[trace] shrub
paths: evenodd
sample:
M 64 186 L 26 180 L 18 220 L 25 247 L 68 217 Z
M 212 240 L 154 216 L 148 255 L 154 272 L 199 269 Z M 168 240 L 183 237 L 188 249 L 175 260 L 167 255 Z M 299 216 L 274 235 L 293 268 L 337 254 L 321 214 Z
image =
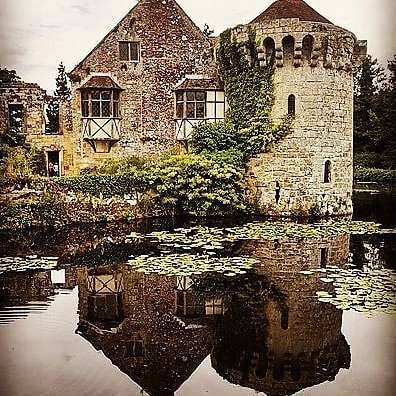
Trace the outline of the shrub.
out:
M 355 181 L 362 182 L 376 182 L 382 184 L 396 184 L 396 170 L 390 170 L 371 168 L 367 168 L 359 167 L 355 169 L 355 176 L 354 174 Z
M 202 217 L 218 215 L 219 216 L 246 209 L 243 204 L 244 192 L 243 171 L 229 159 L 234 157 L 235 153 L 222 152 L 215 155 L 187 154 L 170 156 L 158 162 L 152 173 L 154 188 L 162 205 L 172 214 L 185 214 Z

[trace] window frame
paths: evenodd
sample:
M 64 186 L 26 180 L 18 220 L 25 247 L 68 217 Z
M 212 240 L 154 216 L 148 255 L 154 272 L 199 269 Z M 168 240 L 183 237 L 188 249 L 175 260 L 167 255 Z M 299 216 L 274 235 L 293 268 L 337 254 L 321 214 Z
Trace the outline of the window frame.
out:
M 328 160 L 327 159 L 324 163 L 323 170 L 323 178 L 322 180 L 324 184 L 328 185 L 332 183 L 333 175 L 333 166 L 332 161 Z
M 208 98 L 206 98 L 206 108 L 207 110 L 208 105 L 214 105 L 214 117 L 206 118 L 209 120 L 216 120 L 214 121 L 222 120 L 225 118 L 226 112 L 226 105 L 225 92 L 221 90 L 213 90 L 215 99 L 213 100 L 208 100 Z M 222 105 L 223 109 L 223 117 L 219 117 L 217 109 L 218 111 L 217 105 Z M 218 99 L 219 93 L 223 93 L 223 100 Z M 206 112 L 206 117 L 208 113 L 206 110 Z
M 24 130 L 24 121 L 25 123 L 24 117 L 25 107 L 23 103 L 17 103 L 9 102 L 7 108 L 8 114 L 7 121 L 9 129 L 13 128 L 17 128 L 19 132 L 23 132 Z M 15 118 L 10 118 L 13 113 L 12 107 L 16 108 L 17 106 L 19 109 L 21 118 L 20 121 L 20 125 L 18 125 L 14 122 L 12 121 L 15 121 Z
M 89 88 L 81 90 L 81 110 L 82 118 L 90 118 L 113 119 L 121 119 L 120 108 L 120 94 L 118 90 L 106 88 L 100 88 L 90 89 Z M 99 115 L 94 115 L 93 111 L 94 109 L 94 104 L 98 104 L 99 108 Z M 108 105 L 109 115 L 103 115 L 108 113 L 104 111 L 104 104 Z M 110 98 L 108 99 L 103 98 L 104 93 L 110 93 Z M 93 94 L 97 92 L 99 93 L 99 98 L 94 98 Z
M 207 95 L 206 91 L 202 90 L 176 90 L 175 113 L 175 118 L 178 120 L 205 120 L 207 113 Z M 202 117 L 198 117 L 198 105 L 203 105 L 203 113 Z M 188 116 L 188 109 L 189 105 L 193 105 L 193 117 Z M 198 94 L 203 94 L 203 99 L 197 99 Z M 194 99 L 189 99 L 188 96 L 190 95 L 194 95 Z M 181 114 L 179 110 L 182 105 L 182 116 L 180 117 Z
M 118 56 L 120 61 L 126 62 L 130 62 L 139 63 L 141 58 L 141 46 L 139 41 L 128 41 L 124 40 L 118 42 Z M 127 59 L 123 59 L 122 53 L 121 50 L 121 46 L 127 44 L 128 48 L 128 55 Z M 132 58 L 133 50 L 132 46 L 136 44 L 136 53 L 137 57 L 134 59 Z

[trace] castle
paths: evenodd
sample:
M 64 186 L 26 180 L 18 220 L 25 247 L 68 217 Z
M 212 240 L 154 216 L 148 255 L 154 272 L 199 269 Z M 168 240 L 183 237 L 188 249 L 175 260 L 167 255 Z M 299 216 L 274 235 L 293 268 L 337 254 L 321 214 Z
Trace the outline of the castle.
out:
M 207 37 L 193 22 L 174 0 L 139 0 L 137 4 L 116 26 L 69 74 L 72 85 L 72 100 L 61 104 L 59 134 L 46 136 L 44 124 L 45 93 L 37 86 L 24 83 L 0 85 L 0 126 L 2 130 L 14 123 L 27 131 L 28 141 L 46 150 L 48 161 L 58 165 L 60 175 L 75 175 L 108 159 L 128 155 L 154 154 L 163 152 L 179 143 L 186 146 L 194 125 L 200 122 L 214 122 L 224 119 L 227 109 L 227 102 L 216 59 L 216 49 L 220 40 Z M 258 59 L 262 65 L 274 63 L 274 89 L 275 101 L 271 116 L 275 121 L 287 113 L 295 117 L 291 134 L 249 163 L 248 176 L 251 196 L 266 213 L 288 215 L 296 212 L 328 214 L 350 214 L 352 209 L 353 151 L 353 69 L 367 53 L 366 41 L 358 41 L 353 33 L 335 25 L 318 13 L 302 0 L 277 0 L 266 10 L 247 25 L 234 28 L 231 35 L 235 41 L 245 41 L 250 29 L 255 29 L 258 48 Z

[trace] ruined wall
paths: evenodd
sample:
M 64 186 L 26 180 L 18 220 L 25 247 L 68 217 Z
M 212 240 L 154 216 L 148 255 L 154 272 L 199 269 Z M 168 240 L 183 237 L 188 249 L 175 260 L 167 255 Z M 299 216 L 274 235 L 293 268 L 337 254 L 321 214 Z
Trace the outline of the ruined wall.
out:
M 265 153 L 254 158 L 249 165 L 249 184 L 253 185 L 253 197 L 258 203 L 263 212 L 274 215 L 306 214 L 350 214 L 352 210 L 353 154 L 353 84 L 352 69 L 361 55 L 359 45 L 352 33 L 330 24 L 302 22 L 297 19 L 282 19 L 264 24 L 255 24 L 250 26 L 256 30 L 260 53 L 258 58 L 265 64 L 271 51 L 265 41 L 269 37 L 275 42 L 273 49 L 275 100 L 272 116 L 275 122 L 288 113 L 288 100 L 290 95 L 295 95 L 295 119 L 292 129 L 292 133 Z M 324 182 L 324 167 L 327 160 L 331 161 L 331 180 L 328 184 Z M 247 27 L 241 27 L 234 31 L 236 38 L 242 40 L 247 38 Z M 280 186 L 280 201 L 276 203 L 275 194 L 277 182 Z M 304 39 L 309 35 L 313 40 L 311 48 Z
M 131 12 L 123 19 L 70 75 L 74 82 L 72 100 L 74 145 L 79 163 L 78 168 L 89 167 L 106 159 L 129 154 L 139 155 L 159 153 L 175 145 L 174 102 L 173 87 L 187 74 L 205 74 L 211 70 L 209 65 L 212 58 L 211 42 L 173 0 L 141 0 Z M 92 147 L 81 139 L 81 96 L 78 89 L 87 78 L 94 73 L 108 73 L 123 89 L 120 100 L 121 119 L 121 137 L 109 154 L 94 153 Z M 136 41 L 141 44 L 140 62 L 124 61 L 119 60 L 119 41 Z
M 4 133 L 9 126 L 9 119 L 8 104 L 23 104 L 23 132 L 30 136 L 31 135 L 39 135 L 43 133 L 45 128 L 44 107 L 46 96 L 46 92 L 36 84 L 21 82 L 16 82 L 8 84 L 0 84 L 0 133 Z

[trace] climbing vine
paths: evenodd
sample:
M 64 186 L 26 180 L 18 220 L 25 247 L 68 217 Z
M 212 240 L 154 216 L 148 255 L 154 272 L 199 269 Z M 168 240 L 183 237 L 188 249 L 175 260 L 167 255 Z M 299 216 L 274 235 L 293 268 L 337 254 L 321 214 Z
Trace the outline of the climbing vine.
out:
M 289 133 L 292 119 L 285 117 L 279 125 L 274 125 L 269 118 L 274 103 L 273 64 L 261 66 L 258 60 L 258 55 L 255 32 L 250 30 L 246 41 L 237 42 L 232 36 L 232 31 L 229 29 L 221 34 L 218 55 L 220 70 L 224 83 L 225 92 L 229 106 L 225 122 L 213 125 L 201 125 L 194 129 L 192 147 L 197 151 L 213 151 L 234 148 L 238 149 L 246 160 L 259 153 L 264 152 L 267 146 L 271 143 L 277 142 Z

